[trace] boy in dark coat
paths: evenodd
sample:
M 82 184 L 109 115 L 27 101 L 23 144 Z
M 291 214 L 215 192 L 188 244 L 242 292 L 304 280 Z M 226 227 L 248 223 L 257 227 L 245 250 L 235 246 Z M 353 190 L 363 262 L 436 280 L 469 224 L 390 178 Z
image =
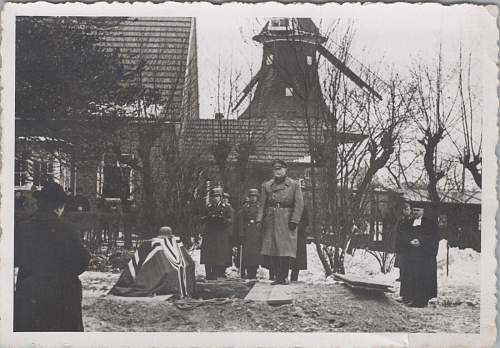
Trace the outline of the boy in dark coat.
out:
M 293 282 L 298 281 L 298 277 L 300 270 L 307 270 L 307 255 L 306 230 L 309 223 L 308 210 L 304 207 L 303 213 L 300 221 L 298 225 L 297 242 L 297 250 L 296 257 L 291 259 L 290 264 L 291 273 L 290 276 L 290 280 Z
M 82 312 L 81 313 L 82 288 L 78 275 L 85 271 L 90 259 L 90 255 L 81 242 L 75 227 L 60 218 L 64 210 L 66 195 L 62 187 L 55 183 L 47 183 L 43 188 L 38 197 L 39 208 L 28 220 L 24 221 L 15 227 L 14 264 L 19 268 L 14 297 L 14 331 L 83 331 Z
M 241 272 L 242 278 L 255 279 L 258 267 L 261 263 L 261 256 L 260 252 L 262 235 L 260 230 L 257 228 L 256 219 L 258 213 L 259 205 L 258 199 L 259 193 L 257 189 L 250 189 L 248 195 L 249 201 L 244 203 L 244 204 L 240 211 L 238 219 L 240 236 L 240 240 L 242 245 L 242 268 Z

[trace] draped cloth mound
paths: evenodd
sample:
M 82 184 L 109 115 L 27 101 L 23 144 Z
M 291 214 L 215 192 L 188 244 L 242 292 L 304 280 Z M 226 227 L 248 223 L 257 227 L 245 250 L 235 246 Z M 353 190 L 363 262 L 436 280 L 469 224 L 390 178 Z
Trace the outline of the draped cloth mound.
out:
M 178 237 L 165 237 L 161 236 L 147 240 L 142 243 L 120 276 L 117 282 L 110 291 L 109 294 L 120 296 L 138 297 L 171 294 L 179 295 L 180 298 L 189 297 L 193 295 L 195 291 L 195 264 Z

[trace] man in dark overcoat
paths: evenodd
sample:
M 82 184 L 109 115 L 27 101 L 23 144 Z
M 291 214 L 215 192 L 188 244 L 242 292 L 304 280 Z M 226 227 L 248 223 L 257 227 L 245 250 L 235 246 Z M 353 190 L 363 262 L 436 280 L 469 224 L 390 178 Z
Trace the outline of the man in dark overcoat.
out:
M 288 275 L 290 258 L 295 258 L 297 249 L 297 227 L 303 214 L 304 203 L 301 189 L 299 183 L 287 176 L 287 166 L 285 162 L 281 160 L 276 160 L 272 162 L 273 174 L 274 178 L 264 183 L 261 191 L 260 204 L 257 217 L 257 222 L 262 230 L 262 241 L 261 254 L 265 256 L 270 256 L 276 273 L 276 280 L 271 283 L 273 285 L 282 284 L 286 284 Z
M 248 192 L 249 201 L 245 202 L 239 212 L 238 221 L 241 245 L 242 245 L 242 267 L 241 274 L 242 278 L 255 279 L 257 270 L 261 262 L 261 230 L 257 228 L 256 220 L 259 207 L 258 196 L 259 198 L 259 193 L 258 189 L 250 189 Z
M 30 218 L 15 226 L 14 263 L 18 270 L 14 300 L 14 331 L 83 331 L 81 304 L 82 300 L 82 288 L 78 275 L 86 270 L 90 259 L 90 255 L 81 242 L 76 227 L 60 218 L 65 206 L 66 195 L 61 186 L 49 181 L 38 194 L 38 209 Z
M 222 188 L 214 188 L 211 193 L 211 202 L 207 205 L 205 213 L 200 222 L 205 224 L 201 248 L 200 263 L 205 265 L 206 275 L 206 279 L 213 280 L 224 275 L 226 267 L 231 261 L 229 242 L 232 224 L 232 217 L 230 207 L 222 202 L 222 196 L 223 192 Z

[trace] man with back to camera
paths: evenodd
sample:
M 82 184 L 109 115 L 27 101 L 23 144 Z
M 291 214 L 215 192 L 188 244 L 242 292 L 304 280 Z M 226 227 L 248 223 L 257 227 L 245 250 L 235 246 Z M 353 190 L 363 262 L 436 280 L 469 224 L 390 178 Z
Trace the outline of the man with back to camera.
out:
M 287 166 L 285 162 L 279 159 L 272 162 L 273 178 L 262 185 L 260 204 L 256 220 L 259 229 L 262 229 L 262 239 L 261 254 L 270 258 L 276 273 L 276 279 L 271 283 L 272 285 L 283 284 L 287 284 L 287 279 L 290 262 L 290 257 L 295 258 L 297 249 L 297 227 L 301 219 L 304 207 L 304 203 L 301 189 L 299 183 L 287 176 Z

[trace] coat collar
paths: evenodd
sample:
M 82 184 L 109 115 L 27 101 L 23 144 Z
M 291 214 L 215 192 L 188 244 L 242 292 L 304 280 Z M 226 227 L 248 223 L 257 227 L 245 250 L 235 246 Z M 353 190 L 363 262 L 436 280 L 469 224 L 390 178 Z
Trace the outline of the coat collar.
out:
M 276 182 L 276 181 L 273 177 L 271 184 L 272 187 L 286 186 L 287 187 L 291 185 L 291 180 L 287 175 L 284 180 L 281 182 Z

